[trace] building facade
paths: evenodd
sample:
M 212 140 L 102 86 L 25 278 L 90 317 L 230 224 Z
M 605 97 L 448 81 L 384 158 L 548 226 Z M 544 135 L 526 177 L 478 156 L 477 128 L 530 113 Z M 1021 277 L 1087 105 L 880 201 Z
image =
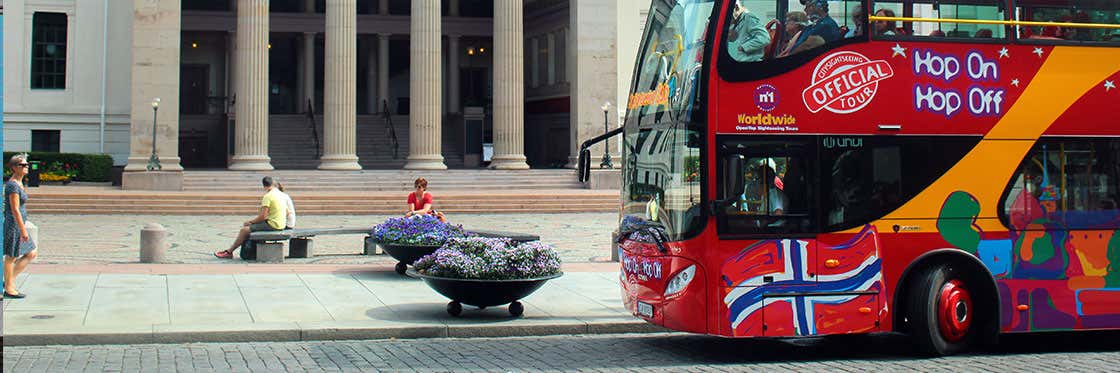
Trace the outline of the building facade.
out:
M 572 166 L 580 143 L 618 123 L 644 19 L 648 1 L 555 0 L 9 0 L 4 2 L 4 119 L 4 149 L 109 154 L 128 171 L 144 170 L 153 151 L 158 154 L 164 170 L 223 168 L 238 170 L 301 169 L 349 170 L 379 168 L 434 169 L 486 167 L 512 169 Z M 611 103 L 606 126 L 601 106 Z

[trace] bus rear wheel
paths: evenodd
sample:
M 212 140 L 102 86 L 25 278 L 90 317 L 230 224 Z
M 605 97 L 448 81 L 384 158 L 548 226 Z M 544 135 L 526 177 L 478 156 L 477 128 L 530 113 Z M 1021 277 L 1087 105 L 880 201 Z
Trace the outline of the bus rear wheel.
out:
M 974 343 L 977 328 L 974 323 L 976 313 L 969 284 L 952 265 L 936 265 L 926 268 L 920 272 L 911 284 L 909 301 L 907 307 L 907 314 L 910 318 L 910 334 L 919 353 L 926 355 L 939 356 L 953 355 L 969 348 Z

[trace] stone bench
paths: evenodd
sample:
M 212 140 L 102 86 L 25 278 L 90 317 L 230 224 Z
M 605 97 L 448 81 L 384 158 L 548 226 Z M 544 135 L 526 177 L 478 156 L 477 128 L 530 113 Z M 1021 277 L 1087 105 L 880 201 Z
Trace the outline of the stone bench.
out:
M 280 231 L 260 231 L 251 233 L 249 239 L 254 242 L 256 249 L 257 261 L 264 262 L 282 262 L 284 258 L 283 242 L 289 241 L 289 258 L 305 258 L 313 256 L 313 237 L 323 235 L 367 234 L 364 240 L 364 255 L 381 254 L 376 245 L 368 235 L 370 228 L 301 228 L 299 229 L 288 229 Z M 524 242 L 540 240 L 538 235 L 511 232 L 487 230 L 468 230 L 469 233 L 484 237 L 509 237 L 516 242 Z
M 302 229 L 287 229 L 279 231 L 260 231 L 251 233 L 249 239 L 256 244 L 257 256 L 257 261 L 266 262 L 282 262 L 284 257 L 283 242 L 290 241 L 289 248 L 289 257 L 298 258 L 305 258 L 313 256 L 313 237 L 323 235 L 358 234 L 369 234 L 369 228 L 314 228 Z

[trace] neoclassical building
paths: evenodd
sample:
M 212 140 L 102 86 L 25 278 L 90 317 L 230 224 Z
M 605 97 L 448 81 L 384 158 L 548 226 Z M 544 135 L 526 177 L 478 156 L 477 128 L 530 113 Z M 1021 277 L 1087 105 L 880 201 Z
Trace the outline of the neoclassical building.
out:
M 579 143 L 619 124 L 618 102 L 625 97 L 648 0 L 9 0 L 3 2 L 4 149 L 111 154 L 128 171 L 144 170 L 153 151 L 158 153 L 163 170 L 227 168 L 233 170 L 304 169 L 351 170 L 379 168 L 429 169 L 488 167 L 505 170 L 573 165 Z M 603 103 L 613 104 L 604 125 Z

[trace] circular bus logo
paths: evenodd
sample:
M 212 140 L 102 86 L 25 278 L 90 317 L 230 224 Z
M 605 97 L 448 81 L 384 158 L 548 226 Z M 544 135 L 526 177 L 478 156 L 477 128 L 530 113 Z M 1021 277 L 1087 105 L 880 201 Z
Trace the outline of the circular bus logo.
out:
M 862 54 L 850 51 L 842 51 L 826 56 L 814 69 L 810 86 L 803 91 L 803 100 L 807 108 L 814 113 L 823 109 L 839 114 L 846 114 L 858 111 L 868 105 L 877 93 L 879 82 L 893 76 L 893 71 L 889 63 L 883 60 L 872 61 Z
M 754 101 L 758 109 L 767 112 L 773 111 L 777 107 L 779 99 L 778 89 L 768 84 L 763 84 L 756 88 L 754 95 Z

